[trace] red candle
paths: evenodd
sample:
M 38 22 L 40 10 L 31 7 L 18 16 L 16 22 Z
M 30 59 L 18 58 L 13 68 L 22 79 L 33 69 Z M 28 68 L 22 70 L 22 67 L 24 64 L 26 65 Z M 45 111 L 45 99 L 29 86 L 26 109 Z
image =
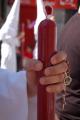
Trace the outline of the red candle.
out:
M 42 61 L 44 66 L 44 68 L 45 68 L 50 65 L 50 60 L 51 56 L 55 53 L 56 49 L 56 24 L 54 20 L 46 19 L 42 21 L 39 26 L 38 31 L 38 59 Z M 54 108 L 55 110 L 54 104 L 55 100 L 54 99 L 54 94 L 50 93 L 49 94 L 46 90 L 46 86 L 39 85 L 41 84 L 39 82 L 38 87 L 38 91 L 37 106 L 38 106 L 37 111 L 37 120 L 54 120 L 55 118 L 54 119 L 55 115 L 55 111 Z M 43 75 L 44 75 L 42 70 L 39 74 L 39 78 L 40 77 Z

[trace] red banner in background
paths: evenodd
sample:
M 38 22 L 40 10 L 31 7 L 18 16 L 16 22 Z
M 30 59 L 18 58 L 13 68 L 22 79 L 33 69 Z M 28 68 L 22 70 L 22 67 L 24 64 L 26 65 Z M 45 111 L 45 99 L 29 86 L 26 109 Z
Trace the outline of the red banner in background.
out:
M 36 0 L 21 0 L 21 4 L 25 4 L 34 6 L 35 4 L 36 6 Z
M 61 9 L 59 8 L 70 9 L 77 9 L 78 4 L 78 0 L 45 0 L 43 1 L 48 1 L 52 4 L 54 8 L 58 8 Z
M 78 0 L 44 0 L 42 1 L 48 2 L 53 5 L 54 8 L 58 8 L 61 9 L 59 8 L 70 9 L 77 9 Z M 36 4 L 36 0 L 21 0 L 21 4 L 25 4 L 33 6 L 37 5 Z M 14 1 L 15 0 L 8 0 L 8 4 L 11 5 Z
M 53 5 L 54 8 L 58 8 L 71 9 L 77 9 L 78 1 L 79 0 L 44 0 L 42 1 L 48 2 Z M 28 4 L 35 5 L 36 5 L 36 0 L 27 0 Z M 26 0 L 22 0 L 22 3 L 25 3 Z
M 35 6 L 36 4 L 36 0 L 19 0 L 21 1 L 21 4 L 25 5 L 23 4 L 28 5 Z M 8 5 L 12 5 L 15 0 L 8 0 Z

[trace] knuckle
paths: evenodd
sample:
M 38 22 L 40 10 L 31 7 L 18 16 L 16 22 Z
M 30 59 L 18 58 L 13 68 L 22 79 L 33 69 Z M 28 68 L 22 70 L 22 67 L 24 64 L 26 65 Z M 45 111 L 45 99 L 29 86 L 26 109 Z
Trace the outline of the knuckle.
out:
M 60 74 L 58 78 L 60 82 L 63 82 L 64 80 L 65 74 Z

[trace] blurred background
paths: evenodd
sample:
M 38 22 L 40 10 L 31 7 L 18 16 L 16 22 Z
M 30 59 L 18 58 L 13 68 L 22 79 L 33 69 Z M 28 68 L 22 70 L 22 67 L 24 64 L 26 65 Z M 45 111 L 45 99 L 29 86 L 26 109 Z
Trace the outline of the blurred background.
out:
M 24 53 L 25 50 L 26 52 L 26 48 L 29 48 L 29 52 L 31 48 L 32 51 L 31 51 L 32 53 L 34 48 L 35 44 L 34 27 L 35 22 L 37 15 L 36 4 L 36 0 L 21 0 L 20 11 L 19 19 L 20 17 L 19 24 L 19 32 L 24 31 L 25 33 L 25 37 L 24 44 L 22 44 L 16 49 L 17 61 L 17 70 L 20 70 L 21 68 L 21 64 Z M 58 43 L 57 44 L 59 50 L 60 43 L 60 39 L 59 41 L 60 34 L 64 25 L 70 18 L 70 17 L 76 13 L 78 9 L 80 2 L 80 0 L 43 0 L 45 3 L 46 1 L 49 2 L 51 5 L 52 3 L 53 9 L 53 13 L 55 17 L 57 28 L 57 39 Z M 13 4 L 14 0 L 0 0 L 0 28 L 3 25 L 10 10 Z M 0 44 L 2 43 L 1 41 Z

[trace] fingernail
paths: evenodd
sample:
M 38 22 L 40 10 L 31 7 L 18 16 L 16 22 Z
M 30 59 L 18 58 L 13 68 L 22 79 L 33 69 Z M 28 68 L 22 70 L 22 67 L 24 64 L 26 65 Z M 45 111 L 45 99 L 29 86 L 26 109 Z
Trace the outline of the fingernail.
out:
M 35 67 L 36 67 L 36 70 L 42 70 L 43 66 L 43 64 L 39 62 L 38 62 Z
M 51 93 L 50 88 L 47 87 L 46 90 L 48 93 Z
M 45 75 L 49 75 L 50 73 L 50 72 L 47 68 L 45 71 Z
M 42 77 L 40 80 L 40 84 L 44 85 L 44 79 Z

